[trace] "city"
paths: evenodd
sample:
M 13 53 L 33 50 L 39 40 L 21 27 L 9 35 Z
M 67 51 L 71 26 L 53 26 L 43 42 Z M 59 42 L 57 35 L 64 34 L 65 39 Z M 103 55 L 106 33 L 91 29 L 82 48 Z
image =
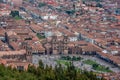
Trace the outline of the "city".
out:
M 3 64 L 5 66 L 10 66 L 19 70 L 27 70 L 30 65 L 39 66 L 39 62 L 41 59 L 44 65 L 52 66 L 54 69 L 58 64 L 62 65 L 62 67 L 66 67 L 72 63 L 78 71 L 81 70 L 89 71 L 93 71 L 98 77 L 102 77 L 106 80 L 120 80 L 120 24 L 120 0 L 0 0 L 0 64 Z M 72 79 L 75 80 L 77 79 Z

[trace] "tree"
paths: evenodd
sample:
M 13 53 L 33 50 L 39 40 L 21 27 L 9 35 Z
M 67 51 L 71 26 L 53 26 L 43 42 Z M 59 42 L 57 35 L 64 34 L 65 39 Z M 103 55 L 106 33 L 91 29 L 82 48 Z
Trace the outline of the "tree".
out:
M 69 10 L 65 11 L 68 15 L 73 15 L 75 12 L 75 10 Z
M 77 58 L 78 61 L 82 59 L 81 58 L 80 56 L 78 57 Z
M 29 65 L 28 68 L 28 72 L 31 73 L 35 73 L 36 75 L 37 72 L 35 66 L 31 65 Z
M 92 70 L 91 72 L 85 71 L 78 72 L 73 64 L 74 63 L 70 63 L 66 68 L 62 67 L 62 65 L 59 65 L 61 64 L 55 66 L 55 68 L 53 68 L 50 66 L 46 65 L 46 66 L 44 69 L 43 66 L 44 66 L 42 62 L 40 60 L 39 64 L 41 65 L 43 65 L 36 68 L 34 65 L 30 65 L 29 64 L 28 69 L 27 71 L 23 71 L 21 72 L 16 69 L 12 69 L 9 67 L 5 67 L 5 66 L 0 64 L 0 80 L 105 80 L 102 78 L 100 79 L 95 76 L 97 75 L 93 74 Z
M 106 67 L 106 70 L 109 70 L 109 67 Z
M 93 64 L 92 66 L 94 69 L 98 67 L 100 65 L 98 64 Z
M 98 7 L 102 8 L 104 6 L 100 3 L 98 3 L 97 2 L 96 7 Z
M 38 5 L 40 8 L 47 5 L 46 3 L 39 3 L 39 5 Z
M 73 61 L 77 61 L 77 59 L 74 55 L 72 58 Z
M 14 10 L 16 11 L 11 11 L 10 15 L 13 17 L 14 17 L 18 16 L 19 18 L 19 11 Z
M 40 69 L 44 69 L 44 65 L 41 59 L 39 62 L 39 67 Z

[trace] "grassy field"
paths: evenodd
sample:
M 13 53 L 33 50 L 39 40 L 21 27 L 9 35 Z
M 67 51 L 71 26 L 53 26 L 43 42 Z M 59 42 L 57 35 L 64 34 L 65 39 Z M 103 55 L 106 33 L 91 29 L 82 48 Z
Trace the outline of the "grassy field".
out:
M 66 66 L 70 64 L 70 61 L 62 60 L 57 60 L 55 61 L 59 64 L 62 64 Z
M 64 60 L 56 60 L 57 64 L 61 64 L 65 65 L 65 69 L 67 66 L 68 65 L 70 65 L 70 61 Z M 77 72 L 80 72 L 81 70 L 81 69 L 76 67 Z
M 98 67 L 92 68 L 97 71 L 108 72 L 113 72 L 108 68 L 104 66 L 100 65 Z
M 14 18 L 15 20 L 19 20 L 22 19 L 18 16 L 15 16 Z
M 88 60 L 83 61 L 84 63 L 89 65 L 98 64 L 96 62 L 88 59 Z
M 91 65 L 94 70 L 104 72 L 112 72 L 109 68 L 99 64 L 96 62 L 92 60 L 88 60 L 90 59 L 83 61 L 85 64 Z

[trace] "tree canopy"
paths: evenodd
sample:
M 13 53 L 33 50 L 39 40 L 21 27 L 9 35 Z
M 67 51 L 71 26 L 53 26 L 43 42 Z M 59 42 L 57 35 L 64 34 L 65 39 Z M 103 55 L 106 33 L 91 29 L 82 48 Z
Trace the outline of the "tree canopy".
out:
M 16 11 L 11 11 L 10 15 L 13 17 L 19 16 L 19 11 L 14 10 Z
M 40 2 L 38 6 L 41 8 L 42 7 L 46 6 L 47 4 L 46 3 L 42 3 Z
M 61 67 L 63 66 L 61 65 L 60 64 L 55 66 L 55 68 L 52 68 L 52 66 L 44 65 L 42 62 L 42 61 L 39 62 L 39 66 L 37 67 L 36 67 L 32 65 L 29 65 L 28 70 L 26 71 L 20 71 L 14 68 L 13 70 L 11 67 L 5 67 L 4 65 L 0 65 L 0 80 L 104 80 L 103 78 L 101 79 L 97 78 L 95 74 L 93 72 L 81 71 L 83 70 L 79 71 L 77 70 L 73 64 L 74 63 L 70 63 L 66 68 Z

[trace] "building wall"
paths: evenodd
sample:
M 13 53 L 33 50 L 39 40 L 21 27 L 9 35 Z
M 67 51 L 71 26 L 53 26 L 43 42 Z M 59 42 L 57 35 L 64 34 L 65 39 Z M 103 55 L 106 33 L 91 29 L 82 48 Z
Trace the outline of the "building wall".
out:
M 68 37 L 64 37 L 63 39 L 59 41 L 57 38 L 58 37 L 53 37 L 51 43 L 53 45 L 51 45 L 53 53 L 54 54 L 68 54 L 68 45 L 67 47 L 68 41 Z

